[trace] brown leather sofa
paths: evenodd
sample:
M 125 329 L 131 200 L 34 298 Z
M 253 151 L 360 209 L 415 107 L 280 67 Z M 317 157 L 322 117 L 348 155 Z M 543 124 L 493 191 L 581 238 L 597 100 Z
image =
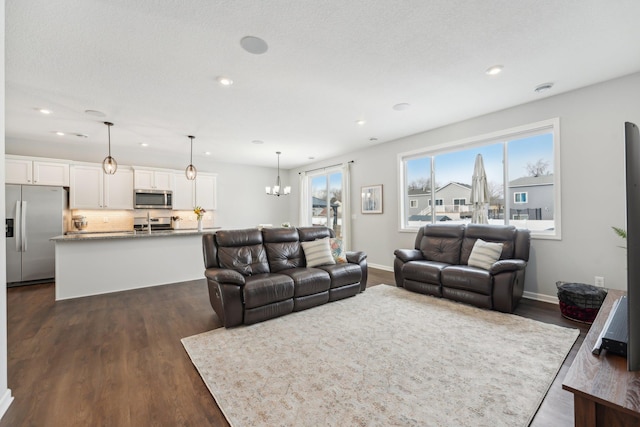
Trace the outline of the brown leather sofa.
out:
M 395 254 L 394 269 L 396 285 L 412 291 L 447 298 L 485 308 L 512 313 L 523 295 L 526 264 L 529 258 L 530 240 L 530 230 L 518 229 L 512 226 L 469 224 L 429 224 L 419 229 L 415 242 L 415 249 L 396 249 Z M 503 243 L 502 252 L 499 259 L 487 270 L 467 265 L 472 250 L 477 239 L 485 241 Z
M 346 252 L 347 262 L 308 268 L 301 243 L 335 236 L 332 229 L 325 227 L 302 227 L 298 228 L 275 228 L 232 230 L 220 230 L 213 234 L 203 235 L 203 250 L 205 269 L 211 305 L 225 327 L 255 323 L 355 295 L 365 290 L 367 279 L 367 262 L 365 252 Z

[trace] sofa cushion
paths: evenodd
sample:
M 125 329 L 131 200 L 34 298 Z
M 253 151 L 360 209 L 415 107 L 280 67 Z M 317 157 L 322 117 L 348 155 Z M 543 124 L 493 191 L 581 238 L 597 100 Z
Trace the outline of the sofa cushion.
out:
M 336 264 L 331 253 L 329 238 L 325 238 L 307 242 L 301 242 L 305 258 L 307 267 L 316 267 L 318 266 Z
M 291 268 L 293 269 L 281 270 L 280 273 L 288 276 L 294 281 L 294 297 L 305 296 L 329 290 L 331 282 L 329 274 L 323 270 L 315 268 Z
M 347 264 L 342 264 L 326 265 L 318 267 L 318 268 L 328 272 L 331 279 L 331 288 L 335 288 L 360 282 L 362 277 L 362 271 L 359 265 L 350 263 Z
M 476 240 L 481 239 L 487 242 L 492 242 L 503 243 L 502 253 L 500 259 L 509 259 L 513 258 L 516 235 L 516 229 L 514 226 L 478 224 L 468 224 L 462 244 L 459 264 L 466 265 Z
M 502 252 L 503 243 L 487 242 L 481 239 L 477 239 L 468 260 L 468 265 L 471 266 L 481 268 L 486 270 L 490 270 L 495 262 L 499 260 Z
M 257 245 L 236 247 L 218 247 L 218 257 L 221 268 L 233 269 L 246 276 L 250 276 L 256 274 L 269 273 L 269 267 L 265 251 L 262 244 Z
M 402 268 L 402 272 L 404 279 L 434 284 L 439 284 L 440 282 L 441 271 L 450 264 L 433 261 L 423 261 L 419 260 L 417 261 L 412 261 L 405 264 Z
M 340 238 L 330 238 L 330 247 L 333 258 L 336 263 L 347 263 L 346 253 L 344 249 L 344 241 Z
M 262 231 L 266 253 L 271 273 L 276 273 L 286 269 L 301 267 L 305 264 L 302 250 L 299 243 L 299 236 L 296 228 L 264 228 Z
M 246 276 L 265 273 L 269 273 L 269 267 L 263 244 L 262 233 L 257 229 L 242 229 L 240 230 L 220 230 L 215 235 L 216 243 L 218 247 L 218 261 L 221 268 L 233 269 Z
M 263 306 L 268 304 L 293 298 L 294 292 L 294 285 L 293 281 L 289 276 L 281 274 L 265 273 L 251 276 L 247 278 L 243 291 L 243 299 L 245 304 L 245 308 L 248 309 Z
M 421 251 L 425 259 L 431 261 L 435 261 L 450 264 L 458 264 L 460 259 L 460 250 L 465 230 L 464 225 L 454 225 L 430 224 L 424 227 L 423 235 L 419 243 L 418 249 Z
M 441 273 L 441 283 L 444 288 L 451 288 L 464 290 L 491 296 L 493 285 L 493 278 L 487 270 L 461 265 L 449 266 L 443 269 Z

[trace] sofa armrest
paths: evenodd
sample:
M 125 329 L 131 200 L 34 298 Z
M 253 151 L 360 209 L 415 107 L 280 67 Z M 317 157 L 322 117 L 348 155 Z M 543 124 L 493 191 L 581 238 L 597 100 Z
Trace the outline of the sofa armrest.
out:
M 524 270 L 527 264 L 525 261 L 518 259 L 508 259 L 504 260 L 500 260 L 493 264 L 490 270 L 489 270 L 492 275 L 498 274 L 503 272 L 507 272 L 520 270 Z
M 349 251 L 345 253 L 348 263 L 357 264 L 361 267 L 361 273 L 360 292 L 363 292 L 366 288 L 368 277 L 368 271 L 367 256 L 366 252 L 360 251 Z
M 205 277 L 208 279 L 221 284 L 230 284 L 242 286 L 245 284 L 245 277 L 237 271 L 228 269 L 214 268 L 209 268 L 205 270 Z
M 367 258 L 367 254 L 365 252 L 361 251 L 347 251 L 345 254 L 348 262 L 351 263 L 359 264 L 360 263 Z
M 393 254 L 402 261 L 406 263 L 407 262 L 417 260 L 425 260 L 420 250 L 413 249 L 396 249 Z

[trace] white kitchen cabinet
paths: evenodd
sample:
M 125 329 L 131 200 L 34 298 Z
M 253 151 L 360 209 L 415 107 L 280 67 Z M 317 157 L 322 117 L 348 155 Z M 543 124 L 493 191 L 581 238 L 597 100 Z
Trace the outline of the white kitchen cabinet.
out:
M 60 162 L 51 162 L 35 160 L 27 158 L 11 158 L 7 157 L 5 160 L 5 182 L 9 184 L 46 185 L 55 186 L 69 186 L 69 164 Z
M 194 182 L 187 179 L 184 173 L 180 172 L 172 173 L 173 183 L 173 197 L 172 201 L 174 210 L 191 210 L 194 208 L 195 194 L 195 187 Z
M 133 209 L 133 171 L 125 168 L 119 167 L 115 175 L 105 175 L 101 165 L 72 165 L 70 169 L 70 209 Z
M 217 199 L 216 195 L 217 189 L 217 175 L 201 173 L 203 174 L 197 174 L 195 186 L 195 205 L 200 206 L 207 210 L 213 210 L 217 209 Z
M 141 189 L 164 190 L 172 190 L 172 172 L 166 170 L 144 169 L 135 168 L 134 171 L 134 189 Z
M 195 181 L 186 180 L 185 173 L 173 173 L 173 210 L 191 210 L 196 206 L 200 206 L 207 210 L 215 210 L 217 207 L 216 203 L 217 175 L 213 174 L 198 173 Z

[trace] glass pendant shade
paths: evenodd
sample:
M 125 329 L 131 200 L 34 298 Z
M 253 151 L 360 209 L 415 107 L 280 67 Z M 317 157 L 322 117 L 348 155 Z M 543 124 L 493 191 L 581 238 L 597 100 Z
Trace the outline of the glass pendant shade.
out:
M 190 164 L 186 169 L 185 172 L 186 178 L 189 180 L 193 180 L 196 178 L 197 174 L 197 170 L 194 165 Z
M 282 152 L 275 152 L 278 156 L 277 176 L 276 183 L 273 187 L 269 186 L 265 187 L 266 194 L 271 195 L 278 196 L 283 195 L 287 195 L 291 193 L 291 187 L 289 186 L 282 187 L 279 172 L 279 157 Z
M 190 180 L 195 180 L 197 175 L 197 170 L 195 166 L 194 167 L 192 159 L 193 149 L 193 139 L 196 137 L 191 135 L 187 137 L 190 138 L 191 142 L 191 148 L 190 163 L 188 166 L 185 170 L 185 174 L 187 179 Z
M 111 156 L 110 145 L 110 128 L 114 124 L 109 122 L 103 122 L 108 128 L 108 156 L 104 159 L 102 164 L 104 173 L 111 175 L 116 173 L 117 167 L 117 163 L 115 159 Z
M 108 155 L 103 161 L 102 167 L 105 174 L 115 174 L 115 173 L 117 169 L 117 164 L 116 160 L 112 157 Z

